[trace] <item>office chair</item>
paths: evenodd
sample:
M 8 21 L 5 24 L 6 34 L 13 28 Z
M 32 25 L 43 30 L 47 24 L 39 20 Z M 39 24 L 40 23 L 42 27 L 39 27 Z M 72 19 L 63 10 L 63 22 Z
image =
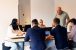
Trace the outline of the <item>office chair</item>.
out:
M 29 27 L 30 29 L 31 27 L 31 25 L 25 25 L 24 30 L 25 33 Z

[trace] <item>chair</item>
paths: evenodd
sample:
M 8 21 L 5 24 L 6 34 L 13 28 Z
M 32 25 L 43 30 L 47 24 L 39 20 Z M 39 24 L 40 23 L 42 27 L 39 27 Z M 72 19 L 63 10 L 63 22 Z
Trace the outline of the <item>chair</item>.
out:
M 28 29 L 29 28 L 31 28 L 31 25 L 25 25 L 24 30 L 25 33 Z
M 5 43 L 2 43 L 2 49 L 5 50 L 10 50 L 11 47 L 7 47 L 3 44 Z

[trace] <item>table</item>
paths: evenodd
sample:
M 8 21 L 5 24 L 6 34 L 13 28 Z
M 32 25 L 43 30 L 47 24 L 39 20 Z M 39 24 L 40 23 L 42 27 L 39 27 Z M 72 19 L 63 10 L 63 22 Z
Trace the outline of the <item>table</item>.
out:
M 12 42 L 24 42 L 24 36 L 20 36 L 12 38 L 9 40 Z
M 26 36 L 17 36 L 13 38 L 9 41 L 16 42 L 23 42 L 24 45 L 22 46 L 28 46 L 26 45 L 28 44 L 25 45 L 24 42 L 24 37 Z M 49 41 L 46 43 L 48 48 L 51 47 L 52 47 L 52 50 L 56 50 L 55 44 L 54 43 L 54 39 L 53 41 Z M 30 44 L 29 43 L 29 45 L 30 45 Z M 27 48 L 28 48 L 29 47 L 27 47 Z
M 8 40 L 15 43 L 19 42 L 23 43 L 23 50 L 24 50 L 24 43 L 25 45 L 24 41 L 25 35 L 23 36 L 17 36 L 10 39 Z

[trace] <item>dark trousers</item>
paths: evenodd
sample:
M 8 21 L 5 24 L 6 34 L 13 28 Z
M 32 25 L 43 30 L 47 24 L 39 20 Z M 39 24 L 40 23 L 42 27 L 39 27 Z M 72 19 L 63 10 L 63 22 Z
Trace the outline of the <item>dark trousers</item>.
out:
M 76 42 L 73 42 L 73 48 L 76 48 Z
M 72 40 L 68 40 L 69 48 L 70 49 L 72 50 L 73 46 L 73 41 Z
M 67 47 L 63 49 L 56 49 L 59 50 L 68 50 L 68 47 Z

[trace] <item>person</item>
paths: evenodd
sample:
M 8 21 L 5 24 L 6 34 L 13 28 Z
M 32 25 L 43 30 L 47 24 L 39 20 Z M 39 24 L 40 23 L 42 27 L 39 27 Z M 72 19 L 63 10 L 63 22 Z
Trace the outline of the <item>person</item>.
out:
M 70 31 L 71 32 L 73 25 L 73 23 L 71 21 L 74 19 L 70 19 L 68 22 L 67 29 L 68 37 L 69 35 Z M 72 50 L 73 46 L 73 40 L 72 40 L 68 38 L 69 49 Z
M 69 20 L 70 19 L 68 14 L 64 11 L 63 11 L 61 7 L 58 7 L 57 10 L 56 18 L 59 18 L 60 20 L 60 25 L 64 27 L 66 27 L 67 23 Z
M 73 49 L 71 50 L 76 50 L 76 18 L 75 20 L 74 18 L 69 21 L 72 23 L 72 27 L 71 31 L 68 36 L 70 40 L 71 39 L 73 42 Z
M 52 36 L 47 35 L 46 38 L 45 42 L 47 47 L 46 50 L 56 50 L 56 48 L 54 44 L 54 41 Z M 43 20 L 41 18 L 39 21 L 39 27 L 44 29 L 45 28 L 47 27 L 45 26 Z M 50 34 L 50 31 L 45 31 L 46 34 Z M 50 38 L 50 39 L 49 40 L 49 38 Z
M 67 32 L 70 33 L 71 32 L 72 26 L 73 25 L 70 21 L 71 21 L 70 19 L 68 23 L 67 26 Z
M 65 27 L 60 26 L 60 20 L 58 18 L 54 18 L 52 25 L 52 27 L 54 27 L 51 31 L 51 35 L 54 36 L 55 39 L 55 43 L 57 50 L 67 50 L 68 46 L 68 40 L 66 39 L 68 39 L 67 35 L 67 31 Z
M 33 19 L 32 22 L 32 28 L 29 28 L 27 31 L 25 38 L 25 42 L 31 40 L 30 45 L 31 50 L 45 50 L 46 49 L 45 40 L 45 31 L 39 27 L 38 28 L 38 23 L 37 19 Z
M 44 24 L 42 19 L 40 19 L 39 24 L 40 29 L 41 28 L 45 28 L 46 26 Z
M 10 47 L 11 47 L 10 50 L 18 50 L 16 49 L 21 50 L 23 50 L 23 42 L 11 42 L 12 38 L 16 37 L 17 36 L 22 36 L 23 35 L 22 30 L 21 32 L 18 26 L 19 22 L 18 23 L 18 19 L 14 18 L 9 26 L 7 30 L 7 36 L 6 34 L 7 37 L 5 39 L 5 46 Z

